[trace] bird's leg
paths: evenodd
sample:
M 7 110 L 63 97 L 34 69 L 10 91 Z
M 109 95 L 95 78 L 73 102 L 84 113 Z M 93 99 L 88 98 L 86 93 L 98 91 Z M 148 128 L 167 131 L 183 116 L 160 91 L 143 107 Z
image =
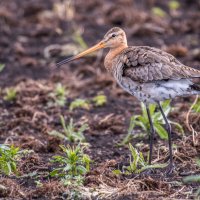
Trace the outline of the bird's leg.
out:
M 171 126 L 168 121 L 167 117 L 166 117 L 161 105 L 159 101 L 158 104 L 158 105 L 164 120 L 166 125 L 166 129 L 168 133 L 168 137 L 169 151 L 169 160 L 170 158 L 169 168 L 167 172 L 167 174 L 171 173 L 173 168 L 173 159 L 172 146 L 171 131 Z
M 155 132 L 155 131 L 152 120 L 150 113 L 150 111 L 148 105 L 146 105 L 146 109 L 148 118 L 149 119 L 150 127 L 150 136 L 149 134 L 150 141 L 150 145 L 149 160 L 149 165 L 151 165 L 152 158 L 153 144 L 153 139 Z

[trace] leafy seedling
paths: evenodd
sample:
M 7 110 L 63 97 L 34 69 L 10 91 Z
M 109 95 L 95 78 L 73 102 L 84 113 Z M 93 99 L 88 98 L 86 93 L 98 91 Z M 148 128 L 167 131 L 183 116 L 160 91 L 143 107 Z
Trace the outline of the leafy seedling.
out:
M 200 175 L 199 174 L 197 175 L 191 175 L 184 178 L 183 177 L 183 182 L 187 184 L 188 183 L 198 183 L 196 184 L 200 183 Z M 200 188 L 196 191 L 196 195 L 197 197 L 200 196 Z M 197 159 L 197 164 L 200 168 L 200 159 L 198 161 Z
M 153 14 L 153 15 L 164 18 L 165 16 L 166 18 L 167 13 L 162 9 L 159 7 L 153 7 L 151 11 Z
M 193 107 L 193 111 L 197 113 L 200 113 L 200 97 L 197 102 Z
M 104 95 L 99 95 L 95 96 L 92 100 L 94 102 L 95 106 L 101 106 L 105 105 L 107 101 L 107 97 Z
M 0 172 L 7 175 L 11 175 L 12 173 L 17 174 L 17 161 L 19 157 L 18 158 L 20 151 L 19 153 L 19 148 L 15 148 L 14 146 L 9 146 L 2 144 L 0 146 Z
M 163 164 L 158 164 L 148 165 L 148 161 L 145 161 L 144 157 L 142 153 L 143 152 L 138 152 L 136 148 L 134 148 L 129 142 L 129 149 L 131 153 L 130 158 L 129 166 L 123 166 L 123 171 L 118 170 L 114 170 L 113 173 L 117 175 L 122 174 L 130 174 L 135 173 L 133 174 L 138 174 L 148 169 L 163 168 L 167 166 L 167 163 Z
M 169 1 L 168 5 L 170 10 L 176 10 L 180 7 L 180 3 L 179 2 L 175 0 L 170 0 L 172 1 Z
M 60 83 L 58 83 L 55 88 L 54 92 L 50 93 L 50 96 L 55 100 L 55 104 L 59 106 L 64 106 L 66 101 L 66 95 L 69 93 L 65 90 L 67 89 Z
M 150 126 L 148 117 L 145 106 L 142 102 L 141 104 L 142 114 L 140 115 L 136 115 L 131 117 L 130 123 L 127 136 L 124 138 L 121 144 L 122 145 L 127 144 L 132 138 L 132 132 L 135 127 L 140 127 L 147 133 L 151 132 L 150 131 Z M 165 128 L 164 127 L 165 122 L 160 111 L 156 111 L 156 106 L 155 104 L 151 104 L 149 107 L 150 112 L 155 129 L 161 139 L 165 139 L 166 141 L 168 138 L 168 134 Z M 162 102 L 162 107 L 164 112 L 166 116 L 168 115 L 172 108 L 170 105 L 170 101 L 169 100 Z M 180 124 L 173 121 L 169 121 L 170 124 L 174 124 L 179 130 L 183 135 L 184 133 L 182 126 Z
M 5 64 L 0 64 L 0 72 L 2 72 L 4 70 L 5 66 Z
M 49 131 L 49 135 L 55 136 L 73 143 L 74 142 L 84 142 L 86 141 L 83 132 L 88 129 L 88 125 L 87 124 L 83 124 L 80 128 L 76 128 L 75 124 L 74 123 L 72 118 L 71 117 L 70 121 L 68 125 L 66 125 L 65 120 L 63 116 L 60 116 L 61 126 L 62 124 L 63 129 L 63 133 L 59 132 L 55 130 L 54 130 L 50 132 Z
M 90 105 L 88 101 L 84 99 L 76 99 L 72 102 L 71 103 L 69 107 L 70 112 L 71 111 L 77 108 L 82 108 L 88 110 L 90 109 Z
M 68 146 L 66 147 L 62 145 L 60 146 L 65 155 L 61 156 L 62 155 L 53 156 L 51 162 L 60 164 L 59 165 L 59 167 L 54 169 L 51 173 L 50 171 L 50 176 L 55 177 L 61 178 L 62 183 L 65 185 L 70 185 L 75 186 L 82 185 L 83 183 L 85 174 L 90 170 L 90 161 L 91 163 L 90 157 L 86 154 L 84 154 L 84 147 L 81 147 L 79 143 L 79 145 L 72 147 Z
M 80 46 L 83 50 L 88 48 L 88 46 L 81 34 L 80 31 L 76 31 L 73 36 L 74 41 Z
M 12 101 L 16 100 L 17 92 L 15 88 L 7 88 L 6 91 L 6 93 L 4 97 L 4 100 L 8 101 Z

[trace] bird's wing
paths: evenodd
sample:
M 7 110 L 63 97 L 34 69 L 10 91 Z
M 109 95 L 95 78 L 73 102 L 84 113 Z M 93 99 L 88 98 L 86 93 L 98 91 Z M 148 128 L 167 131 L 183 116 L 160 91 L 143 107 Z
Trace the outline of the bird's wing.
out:
M 123 76 L 128 77 L 135 81 L 140 82 L 149 82 L 159 80 L 166 80 L 170 79 L 173 80 L 177 80 L 187 78 L 191 78 L 200 77 L 200 71 L 197 70 L 189 67 L 185 66 L 181 63 L 173 56 L 161 50 L 155 48 L 143 46 L 138 46 L 140 47 L 129 47 L 122 52 L 118 57 L 118 61 L 122 63 L 123 67 Z

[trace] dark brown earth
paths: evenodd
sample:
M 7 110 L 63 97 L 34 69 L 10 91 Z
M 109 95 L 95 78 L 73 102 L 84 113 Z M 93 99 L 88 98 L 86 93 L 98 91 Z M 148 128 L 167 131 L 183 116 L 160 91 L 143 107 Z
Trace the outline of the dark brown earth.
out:
M 87 152 L 93 160 L 91 172 L 87 175 L 84 186 L 80 191 L 95 188 L 102 199 L 194 199 L 195 192 L 200 186 L 196 184 L 183 184 L 182 179 L 185 175 L 198 174 L 200 170 L 196 164 L 196 159 L 200 154 L 200 124 L 199 115 L 194 113 L 190 114 L 190 122 L 197 133 L 193 140 L 191 131 L 187 129 L 186 115 L 195 97 L 187 97 L 173 100 L 172 104 L 176 109 L 170 114 L 169 118 L 184 125 L 185 137 L 177 131 L 173 131 L 173 141 L 176 146 L 174 154 L 175 168 L 173 175 L 167 176 L 159 169 L 151 176 L 146 175 L 123 177 L 116 177 L 111 171 L 128 163 L 129 159 L 129 152 L 127 146 L 118 148 L 116 144 L 126 136 L 130 117 L 141 112 L 139 102 L 118 87 L 116 83 L 103 67 L 103 55 L 99 53 L 67 65 L 55 70 L 55 62 L 67 56 L 73 55 L 74 50 L 66 50 L 66 44 L 75 44 L 73 37 L 75 31 L 81 30 L 85 42 L 90 46 L 101 39 L 107 30 L 114 26 L 120 26 L 126 31 L 129 45 L 147 45 L 160 48 L 174 55 L 186 65 L 200 69 L 200 51 L 199 47 L 200 35 L 200 0 L 182 0 L 178 10 L 169 10 L 168 1 L 150 0 L 143 1 L 135 0 L 105 0 L 101 1 L 95 0 L 56 1 L 50 0 L 18 0 L 12 1 L 1 0 L 0 5 L 0 63 L 5 64 L 5 68 L 0 74 L 0 142 L 13 144 L 23 149 L 32 149 L 32 153 L 24 157 L 18 165 L 20 177 L 0 175 L 0 185 L 6 186 L 6 190 L 0 190 L 0 198 L 5 199 L 62 199 L 69 193 L 68 189 L 63 187 L 56 179 L 49 177 L 48 173 L 53 168 L 49 160 L 53 155 L 59 154 L 59 144 L 64 144 L 61 140 L 48 135 L 51 130 L 62 130 L 59 117 L 62 113 L 68 123 L 71 116 L 78 125 L 87 122 L 90 128 L 85 133 L 87 141 L 90 145 Z M 99 107 L 92 106 L 90 110 L 79 108 L 69 112 L 69 105 L 75 98 L 92 98 L 98 94 L 105 94 L 108 100 L 105 106 Z M 52 100 L 49 96 L 59 81 L 69 90 L 64 107 L 54 106 L 49 107 L 48 103 Z M 166 142 L 155 137 L 154 159 L 163 162 L 167 154 Z M 17 91 L 17 99 L 12 102 L 4 100 L 5 91 L 6 87 L 14 87 Z M 133 145 L 140 144 L 138 149 L 146 155 L 149 149 L 147 137 L 143 139 L 136 139 L 132 141 Z M 155 16 L 151 11 L 155 6 L 159 6 L 166 13 L 164 17 Z M 42 187 L 35 186 L 38 179 L 43 183 Z M 60 9 L 66 5 L 64 14 Z M 160 158 L 156 157 L 159 148 Z M 76 50 L 81 46 L 75 45 Z M 62 7 L 58 7 L 61 2 Z M 93 199 L 98 199 L 94 195 Z

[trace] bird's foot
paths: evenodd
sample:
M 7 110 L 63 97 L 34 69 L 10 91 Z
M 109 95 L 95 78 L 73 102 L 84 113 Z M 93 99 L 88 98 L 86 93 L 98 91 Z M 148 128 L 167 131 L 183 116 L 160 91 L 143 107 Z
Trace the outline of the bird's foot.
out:
M 155 174 L 155 169 L 151 168 L 150 168 L 148 169 L 147 169 L 142 172 L 141 173 L 142 176 L 149 176 Z
M 166 166 L 165 171 L 165 175 L 170 175 L 174 172 L 175 166 L 174 167 L 173 163 L 168 163 L 170 164 Z
M 163 175 L 167 176 L 173 174 L 174 172 L 175 167 L 174 167 L 173 163 L 170 162 L 169 164 L 159 168 L 149 168 L 145 170 L 142 172 L 141 173 L 142 176 L 152 176 L 150 175 L 157 176 L 159 174 L 161 173 L 158 173 L 159 171 L 162 172 Z

